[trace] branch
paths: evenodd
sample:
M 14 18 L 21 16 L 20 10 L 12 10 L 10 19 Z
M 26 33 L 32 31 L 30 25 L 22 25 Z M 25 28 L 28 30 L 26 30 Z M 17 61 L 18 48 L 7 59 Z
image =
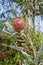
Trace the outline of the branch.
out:
M 6 45 L 7 44 L 2 44 L 2 46 L 4 46 L 12 48 L 16 50 L 17 50 L 22 53 L 22 55 L 26 58 L 29 63 L 29 61 L 33 63 L 35 62 L 30 58 L 29 59 L 29 55 L 25 52 L 23 50 L 24 48 L 16 46 Z
M 39 56 L 43 54 L 43 46 L 41 44 L 41 47 L 38 52 L 38 54 Z
M 36 49 L 34 45 L 33 46 L 33 42 L 32 42 L 30 37 L 28 33 L 28 40 L 27 38 L 28 44 L 30 43 L 32 49 L 34 54 L 34 58 L 36 58 Z M 23 34 L 26 39 L 26 36 L 23 32 Z
M 34 47 L 32 40 L 31 42 L 31 38 L 29 41 L 31 45 L 31 49 L 32 48 L 34 54 L 34 58 L 36 58 L 36 50 L 35 45 Z

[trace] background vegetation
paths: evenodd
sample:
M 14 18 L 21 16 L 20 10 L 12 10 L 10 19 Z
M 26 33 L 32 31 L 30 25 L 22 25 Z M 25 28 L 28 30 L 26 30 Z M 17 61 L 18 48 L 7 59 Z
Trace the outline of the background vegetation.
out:
M 1 16 L 0 21 L 0 65 L 43 65 L 43 33 L 42 33 L 39 31 L 40 27 L 37 32 L 36 30 L 35 23 L 35 16 L 41 15 L 42 17 L 43 15 L 43 0 L 14 0 L 10 1 L 10 0 L 7 2 L 9 3 L 8 6 L 10 5 L 10 7 L 6 9 L 2 8 L 6 11 L 1 10 L 3 9 L 1 8 L 0 18 Z M 15 18 L 19 18 L 23 19 L 25 23 L 25 27 L 24 30 L 23 30 L 19 33 L 13 30 L 12 25 L 13 22 Z M 4 3 L 4 0 L 2 4 L 3 4 L 3 7 L 5 5 L 7 6 L 6 2 L 5 4 L 6 1 Z M 32 18 L 31 19 L 29 23 L 28 18 Z M 8 14 L 11 12 L 12 12 L 12 14 Z M 2 6 L 2 5 L 1 4 L 0 6 Z M 32 23 L 31 21 L 32 19 Z

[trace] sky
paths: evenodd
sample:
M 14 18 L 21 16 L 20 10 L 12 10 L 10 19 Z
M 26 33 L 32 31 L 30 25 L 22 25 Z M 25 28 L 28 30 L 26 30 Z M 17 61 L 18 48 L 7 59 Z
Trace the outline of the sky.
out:
M 35 20 L 37 26 L 39 22 L 40 24 L 39 23 L 40 29 L 40 31 L 43 32 L 43 15 L 41 18 L 40 14 L 39 16 L 36 16 Z
M 0 0 L 0 20 L 6 20 L 6 19 L 15 17 L 15 16 L 11 10 L 15 10 L 16 14 L 16 16 L 22 15 L 21 16 L 23 15 L 21 7 L 20 6 L 19 7 L 17 3 L 13 2 L 10 0 Z M 3 15 L 4 15 L 4 16 L 3 17 Z

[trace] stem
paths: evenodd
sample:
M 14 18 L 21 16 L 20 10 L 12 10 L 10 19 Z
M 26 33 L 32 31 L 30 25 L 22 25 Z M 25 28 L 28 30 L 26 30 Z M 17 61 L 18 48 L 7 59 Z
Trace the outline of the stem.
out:
M 19 59 L 18 65 L 22 65 L 21 59 L 20 61 Z
M 32 21 L 33 31 L 35 31 L 35 10 L 34 8 L 32 15 Z M 33 0 L 33 6 L 35 9 L 35 0 Z

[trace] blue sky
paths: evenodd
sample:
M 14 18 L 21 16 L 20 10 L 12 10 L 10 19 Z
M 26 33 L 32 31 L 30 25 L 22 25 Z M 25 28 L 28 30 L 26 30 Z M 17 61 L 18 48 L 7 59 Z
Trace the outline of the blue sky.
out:
M 42 19 L 40 15 L 35 18 L 36 20 L 35 19 L 36 23 L 37 25 L 40 21 L 40 31 L 43 32 L 43 17 L 42 15 Z
M 15 10 L 17 17 L 20 15 L 22 16 L 23 13 L 22 13 L 22 10 L 20 6 L 18 6 L 18 4 L 16 3 L 11 1 L 11 0 L 0 0 L 0 20 L 4 20 L 9 18 L 12 18 L 15 17 L 15 15 L 13 15 L 13 12 L 11 10 Z M 4 14 L 2 15 L 2 13 Z M 3 16 L 4 15 L 4 16 Z

